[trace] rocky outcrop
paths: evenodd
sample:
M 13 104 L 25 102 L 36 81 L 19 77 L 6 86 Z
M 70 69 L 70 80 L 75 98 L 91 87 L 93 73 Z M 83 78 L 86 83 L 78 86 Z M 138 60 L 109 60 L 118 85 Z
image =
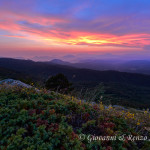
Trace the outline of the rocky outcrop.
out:
M 0 83 L 0 85 L 4 85 L 15 86 L 28 88 L 32 88 L 33 87 L 29 85 L 22 82 L 18 80 L 10 79 L 4 79 L 6 80 L 1 80 Z

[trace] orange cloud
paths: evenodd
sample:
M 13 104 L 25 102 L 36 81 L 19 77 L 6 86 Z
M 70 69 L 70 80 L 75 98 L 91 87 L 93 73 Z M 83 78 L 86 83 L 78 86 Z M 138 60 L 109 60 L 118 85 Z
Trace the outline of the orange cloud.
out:
M 46 39 L 44 33 L 43 35 L 43 40 L 50 41 L 53 39 L 54 40 L 62 44 L 62 43 L 66 45 L 83 45 L 100 46 L 104 45 L 127 46 L 132 46 L 134 47 L 139 46 L 141 47 L 145 45 L 149 45 L 150 41 L 150 35 L 148 34 L 133 34 L 120 36 L 108 34 L 99 34 L 91 33 L 85 32 L 87 33 L 79 32 L 71 32 L 69 37 L 61 38 L 59 36 L 57 37 L 53 37 L 51 40 L 51 37 L 47 36 L 46 35 Z
M 38 16 L 31 15 L 33 16 L 29 16 L 22 14 L 18 14 L 11 12 L 7 11 L 7 12 L 3 10 L 4 11 L 0 11 L 0 28 L 1 30 L 5 30 L 11 33 L 13 35 L 3 35 L 5 36 L 19 38 L 24 38 L 29 40 L 33 40 L 42 42 L 46 45 L 44 46 L 53 45 L 76 45 L 99 46 L 109 45 L 120 46 L 129 46 L 134 47 L 138 46 L 142 47 L 150 44 L 150 34 L 134 34 L 120 35 L 122 36 L 112 34 L 108 34 L 92 32 L 84 31 L 73 30 L 69 31 L 63 30 L 63 26 L 62 28 L 57 26 L 58 22 L 60 24 L 64 24 L 69 23 L 69 20 L 51 16 L 49 17 Z M 27 24 L 22 24 L 17 22 L 26 20 Z

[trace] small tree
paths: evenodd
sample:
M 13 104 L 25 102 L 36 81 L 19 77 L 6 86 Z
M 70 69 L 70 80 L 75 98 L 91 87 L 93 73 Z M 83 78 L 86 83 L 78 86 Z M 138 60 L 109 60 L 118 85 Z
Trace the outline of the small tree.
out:
M 61 74 L 58 74 L 49 78 L 46 82 L 45 87 L 46 85 L 46 88 L 51 90 L 60 92 L 61 93 L 67 93 L 71 91 L 72 90 L 71 85 L 73 84 L 70 83 L 65 75 L 60 73 Z

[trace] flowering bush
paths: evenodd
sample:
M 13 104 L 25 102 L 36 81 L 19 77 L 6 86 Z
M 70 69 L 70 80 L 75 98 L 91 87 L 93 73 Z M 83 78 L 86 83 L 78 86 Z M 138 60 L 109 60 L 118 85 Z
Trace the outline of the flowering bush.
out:
M 128 110 L 118 110 L 109 105 L 106 109 L 102 102 L 99 104 L 93 104 L 82 101 L 70 96 L 66 95 L 62 95 L 54 92 L 50 92 L 44 89 L 42 90 L 20 88 L 18 87 L 1 87 L 0 92 L 0 149 L 5 150 L 20 150 L 24 149 L 31 150 L 37 149 L 46 150 L 85 150 L 83 149 L 89 150 L 93 149 L 94 150 L 98 149 L 107 150 L 144 149 L 142 150 L 150 148 L 150 141 L 139 141 L 126 139 L 124 140 L 119 140 L 119 136 L 125 135 L 150 136 L 150 119 L 149 110 L 142 111 Z M 117 136 L 116 140 L 94 140 L 97 136 Z M 89 135 L 93 135 L 89 143 L 88 139 Z M 84 134 L 84 139 L 79 138 L 81 134 Z

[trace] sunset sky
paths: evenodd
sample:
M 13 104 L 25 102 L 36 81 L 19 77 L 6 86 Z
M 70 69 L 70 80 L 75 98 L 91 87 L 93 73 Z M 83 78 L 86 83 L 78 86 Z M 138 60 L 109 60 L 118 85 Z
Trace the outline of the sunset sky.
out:
M 123 54 L 127 56 L 131 54 L 135 57 L 140 56 L 146 57 L 150 56 L 150 0 L 0 0 L 0 56 L 3 57 L 20 57 L 39 56 L 63 54 L 96 54 L 107 54 L 118 55 Z

